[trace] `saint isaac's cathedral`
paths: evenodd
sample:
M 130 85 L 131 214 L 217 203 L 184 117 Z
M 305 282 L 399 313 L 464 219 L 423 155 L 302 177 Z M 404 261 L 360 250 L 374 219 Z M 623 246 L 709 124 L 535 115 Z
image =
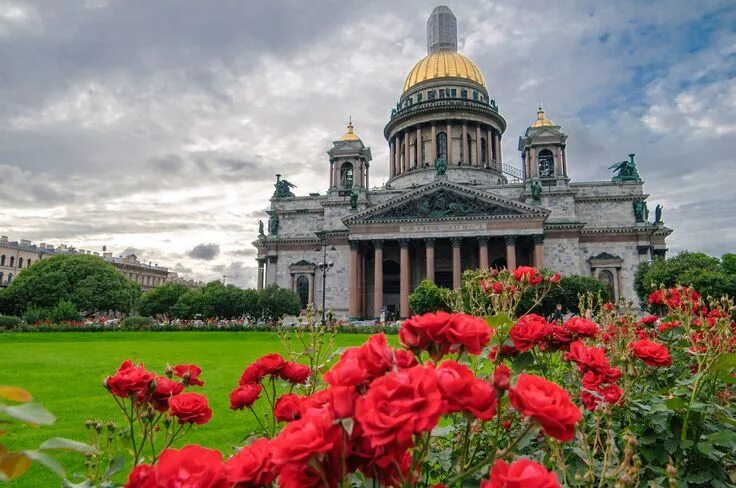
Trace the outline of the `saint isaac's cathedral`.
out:
M 605 285 L 614 298 L 635 298 L 634 276 L 638 263 L 666 254 L 665 238 L 672 232 L 662 224 L 660 207 L 650 223 L 644 190 L 633 155 L 611 167 L 614 176 L 609 181 L 571 182 L 569 168 L 579 162 L 567 159 L 567 134 L 540 109 L 518 142 L 522 169 L 503 163 L 502 142 L 507 125 L 478 65 L 457 51 L 457 21 L 449 7 L 438 6 L 427 21 L 427 55 L 407 74 L 401 95 L 383 132 L 390 149 L 389 169 L 389 178 L 383 187 L 370 187 L 371 150 L 348 123 L 347 132 L 335 140 L 324 161 L 326 194 L 293 195 L 293 185 L 277 176 L 276 190 L 270 201 L 267 227 L 262 224 L 257 241 L 258 288 L 274 284 L 295 290 L 304 305 L 325 306 L 341 318 L 372 319 L 382 316 L 404 318 L 410 314 L 408 296 L 424 278 L 444 287 L 459 287 L 463 270 L 479 267 L 508 267 L 531 265 L 567 274 L 593 276 Z

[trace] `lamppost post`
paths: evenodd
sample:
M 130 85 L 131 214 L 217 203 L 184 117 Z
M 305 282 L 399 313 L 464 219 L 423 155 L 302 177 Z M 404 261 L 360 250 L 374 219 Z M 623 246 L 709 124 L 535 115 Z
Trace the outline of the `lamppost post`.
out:
M 327 271 L 334 266 L 334 262 L 327 262 L 327 242 L 325 232 L 317 232 L 317 234 L 320 238 L 322 242 L 321 249 L 323 256 L 323 260 L 318 264 L 318 268 L 322 271 L 322 315 L 321 322 L 323 326 L 326 324 L 326 281 Z M 331 246 L 330 250 L 336 250 L 334 246 Z M 319 247 L 316 251 L 320 251 Z

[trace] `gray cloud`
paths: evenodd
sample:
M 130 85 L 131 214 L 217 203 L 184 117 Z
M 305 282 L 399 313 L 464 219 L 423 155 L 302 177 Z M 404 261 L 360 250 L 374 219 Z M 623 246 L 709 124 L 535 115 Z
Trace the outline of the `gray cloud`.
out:
M 358 134 L 373 151 L 371 182 L 378 185 L 388 177 L 388 149 L 381 133 L 409 70 L 425 53 L 425 23 L 432 6 L 422 2 L 218 2 L 215 7 L 191 0 L 140 5 L 112 0 L 72 3 L 6 1 L 24 14 L 0 21 L 0 216 L 12 237 L 71 244 L 82 248 L 145 249 L 145 259 L 176 267 L 198 279 L 217 279 L 232 272 L 229 282 L 252 287 L 256 276 L 250 267 L 227 260 L 234 256 L 249 258 L 246 243 L 254 240 L 273 188 L 274 173 L 281 173 L 298 186 L 297 193 L 324 192 L 328 181 L 326 153 L 351 114 Z M 731 198 L 732 149 L 736 129 L 735 36 L 729 27 L 736 18 L 736 8 L 726 0 L 687 2 L 680 0 L 551 3 L 486 0 L 450 3 L 458 18 L 461 50 L 479 64 L 508 124 L 503 144 L 506 162 L 519 166 L 515 142 L 535 116 L 536 104 L 541 97 L 549 116 L 568 133 L 569 168 L 574 181 L 610 178 L 606 166 L 635 151 L 652 202 L 665 204 L 665 222 L 677 231 L 669 239 L 670 250 L 695 249 L 716 253 L 731 249 L 736 236 L 736 201 Z M 203 232 L 225 251 L 206 261 L 189 255 L 202 241 Z M 693 40 L 702 24 L 703 41 Z
M 187 253 L 190 258 L 197 259 L 208 261 L 211 261 L 219 255 L 220 251 L 220 246 L 216 244 L 199 244 Z

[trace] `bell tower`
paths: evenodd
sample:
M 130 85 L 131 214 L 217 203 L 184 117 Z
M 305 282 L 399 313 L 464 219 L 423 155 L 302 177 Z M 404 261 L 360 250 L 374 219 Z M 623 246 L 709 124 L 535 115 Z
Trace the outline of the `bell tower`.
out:
M 537 119 L 529 126 L 524 135 L 520 137 L 518 148 L 521 153 L 525 180 L 537 180 L 546 181 L 548 186 L 556 186 L 555 180 L 561 180 L 562 184 L 569 181 L 565 149 L 566 145 L 567 135 L 562 132 L 560 126 L 546 118 L 544 111 L 540 103 L 537 113 Z
M 355 189 L 359 191 L 364 191 L 368 189 L 370 183 L 369 176 L 370 162 L 372 158 L 370 147 L 365 146 L 360 138 L 354 131 L 352 120 L 350 119 L 345 134 L 333 142 L 333 146 L 327 153 L 330 158 L 330 191 L 346 192 L 348 193 Z

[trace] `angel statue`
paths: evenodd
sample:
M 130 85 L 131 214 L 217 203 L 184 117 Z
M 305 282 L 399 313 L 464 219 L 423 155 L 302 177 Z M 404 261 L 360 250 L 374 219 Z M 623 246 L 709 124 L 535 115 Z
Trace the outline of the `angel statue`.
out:
M 615 173 L 612 179 L 613 182 L 631 181 L 641 181 L 641 178 L 638 172 L 637 166 L 634 159 L 635 155 L 635 154 L 629 154 L 630 160 L 625 160 L 612 165 L 607 168 Z
M 291 192 L 290 188 L 296 188 L 296 185 L 293 184 L 286 180 L 281 180 L 281 174 L 276 174 L 277 179 L 275 185 L 275 191 L 272 198 L 277 198 L 294 197 L 295 195 Z

